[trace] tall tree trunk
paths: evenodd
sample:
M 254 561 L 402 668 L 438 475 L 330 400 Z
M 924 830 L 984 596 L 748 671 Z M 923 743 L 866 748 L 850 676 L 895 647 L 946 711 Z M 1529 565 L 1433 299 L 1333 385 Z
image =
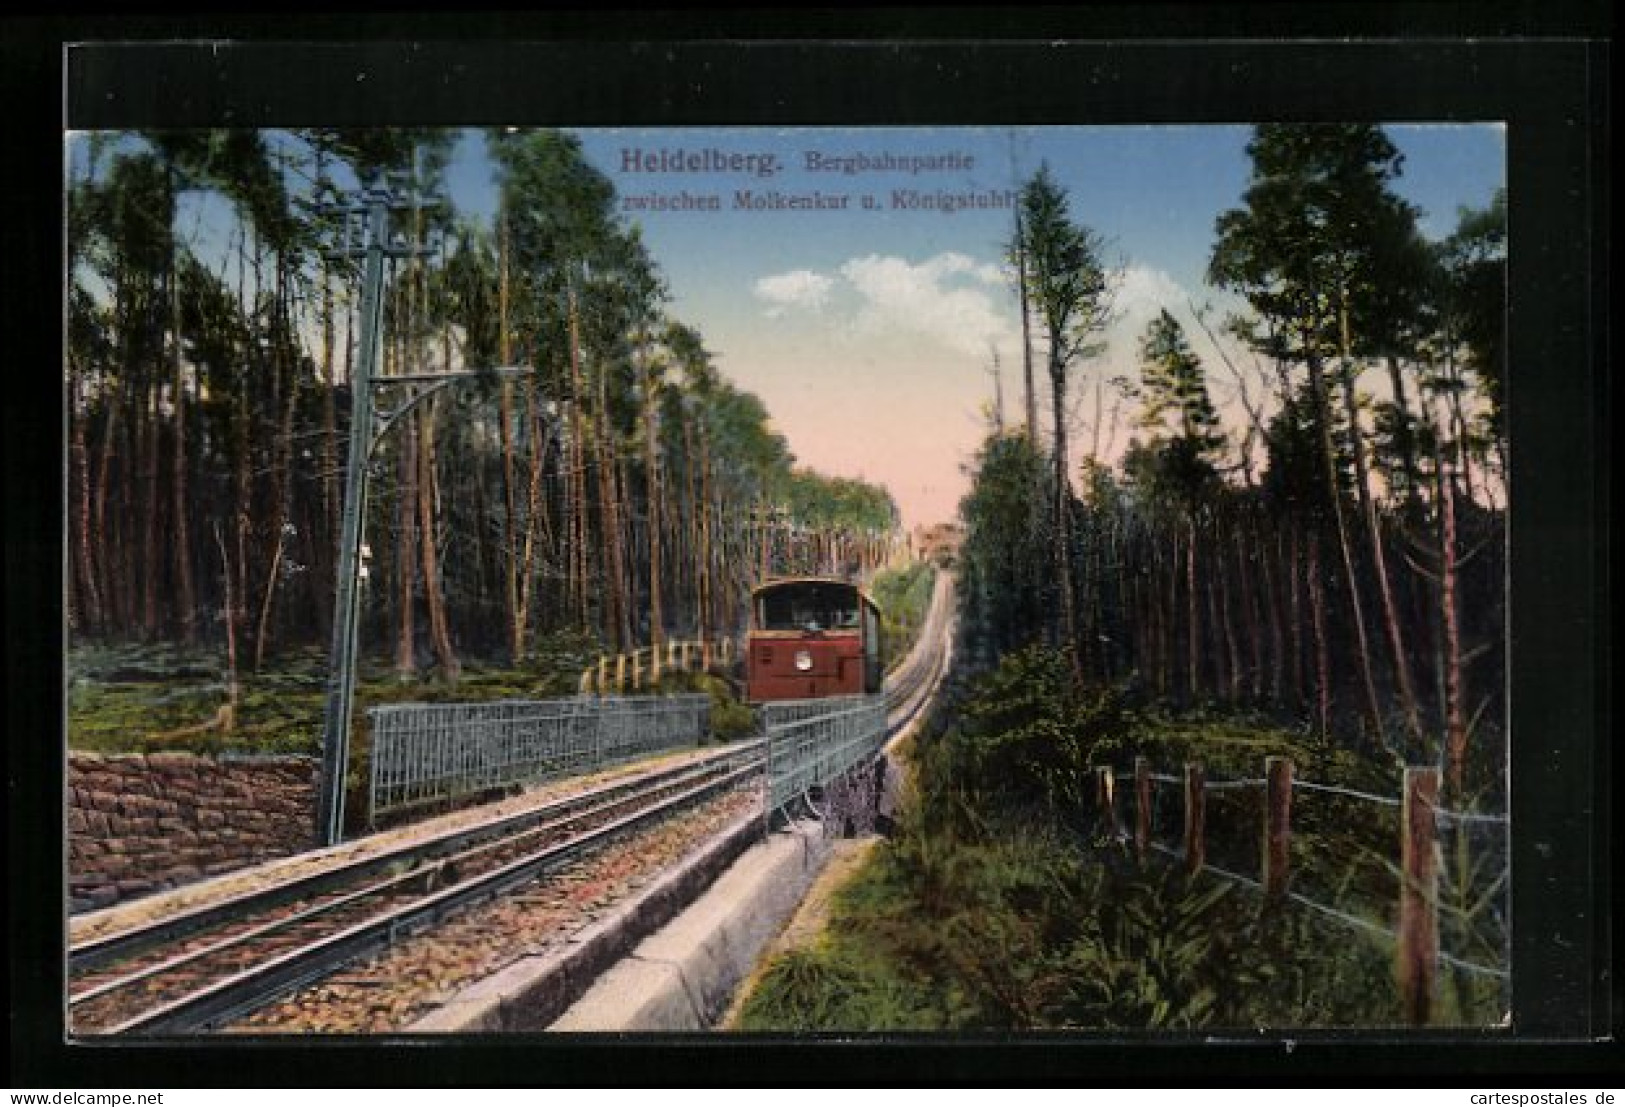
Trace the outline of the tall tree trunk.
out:
M 655 672 L 658 677 L 661 661 L 658 651 L 665 641 L 662 587 L 662 547 L 663 514 L 656 403 L 656 383 L 651 372 L 644 366 L 644 415 L 648 560 L 650 645 L 655 651 Z
M 1249 556 L 1248 525 L 1238 521 L 1231 532 L 1235 556 L 1237 601 L 1241 607 L 1244 633 L 1248 645 L 1249 665 L 1248 689 L 1250 698 L 1257 702 L 1262 696 L 1262 684 L 1267 663 L 1261 612 L 1261 604 L 1255 571 L 1249 567 L 1250 562 L 1256 564 L 1257 554 Z
M 1332 701 L 1330 659 L 1326 622 L 1325 583 L 1321 569 L 1320 536 L 1317 528 L 1311 531 L 1308 540 L 1306 583 L 1309 595 L 1316 676 L 1316 702 L 1319 731 L 1323 738 L 1331 735 L 1331 705 Z
M 111 461 L 116 452 L 119 428 L 118 415 L 126 400 L 127 386 L 119 381 L 113 387 L 104 404 L 105 413 L 96 465 L 97 473 L 93 486 L 90 524 L 86 535 L 94 541 L 89 543 L 90 567 L 102 599 L 102 634 L 108 634 L 118 611 L 121 594 L 117 579 L 118 558 L 112 551 L 107 503 L 111 477 Z
M 685 548 L 680 556 L 686 568 L 685 580 L 687 588 L 682 598 L 685 606 L 693 612 L 688 627 L 696 636 L 703 621 L 702 577 L 704 569 L 701 559 L 702 542 L 699 529 L 701 513 L 699 482 L 699 462 L 692 419 L 685 418 L 682 423 L 684 467 L 684 505 L 682 515 Z
M 1386 745 L 1381 704 L 1376 689 L 1368 631 L 1351 539 L 1338 483 L 1338 472 L 1331 426 L 1331 413 L 1320 358 L 1311 356 L 1308 365 L 1315 416 L 1319 426 L 1327 494 L 1333 513 L 1341 556 L 1346 578 L 1357 641 L 1357 659 L 1372 729 L 1379 744 Z
M 426 611 L 428 616 L 431 643 L 440 672 L 446 681 L 454 683 L 460 678 L 460 662 L 451 641 L 439 563 L 437 514 L 435 508 L 435 452 L 431 409 L 426 406 L 418 412 L 417 487 L 419 531 L 421 539 L 421 561 Z
M 272 365 L 285 370 L 287 384 L 278 437 L 273 449 L 274 459 L 272 467 L 276 508 L 271 539 L 274 545 L 272 565 L 266 581 L 255 642 L 254 668 L 256 672 L 261 668 L 268 638 L 272 608 L 278 585 L 278 571 L 287 540 L 286 532 L 292 517 L 293 479 L 293 442 L 300 388 L 298 367 L 290 347 L 292 342 L 285 266 L 279 257 L 277 297 L 280 323 L 272 349 Z M 275 376 L 284 375 L 274 369 Z
M 698 614 L 698 632 L 703 642 L 709 643 L 714 636 L 715 601 L 714 596 L 714 561 L 711 507 L 712 487 L 708 434 L 703 426 L 700 432 L 700 492 L 699 496 L 700 518 L 699 525 L 700 545 L 698 561 L 700 566 Z
M 523 647 L 528 631 L 537 576 L 535 566 L 543 506 L 543 487 L 545 434 L 541 406 L 538 402 L 534 381 L 527 380 L 525 387 L 526 407 L 530 431 L 529 479 L 527 488 L 526 509 L 522 550 L 519 556 L 519 598 L 513 615 L 514 633 L 518 646 Z M 509 550 L 508 558 L 511 564 L 516 554 Z M 523 653 L 515 657 L 516 664 Z
M 1303 550 L 1303 544 L 1299 522 L 1295 518 L 1290 525 L 1290 547 L 1286 570 L 1289 609 L 1287 623 L 1291 640 L 1291 671 L 1296 704 L 1301 706 L 1307 702 L 1306 688 L 1307 682 L 1304 661 L 1305 651 L 1303 632 L 1302 600 L 1305 586 L 1308 582 Z
M 520 598 L 518 545 L 515 539 L 517 523 L 513 434 L 512 385 L 505 378 L 499 386 L 499 444 L 501 455 L 505 540 L 504 575 L 506 606 L 508 621 L 508 643 L 511 662 L 516 665 L 524 658 L 526 643 L 526 613 Z M 510 291 L 509 220 L 505 204 L 498 220 L 499 244 L 498 279 L 498 359 L 504 367 L 512 364 L 511 331 L 509 323 Z M 530 533 L 527 528 L 526 545 L 530 543 Z
M 248 553 L 253 497 L 252 476 L 254 439 L 250 388 L 244 387 L 237 391 L 235 475 L 236 504 L 235 519 L 235 578 L 228 603 L 236 623 L 227 623 L 234 635 L 243 626 L 250 591 L 248 585 Z M 260 291 L 258 242 L 254 248 L 254 265 L 255 281 L 252 300 L 247 292 L 248 238 L 246 231 L 238 241 L 238 297 L 240 305 L 258 304 Z M 250 334 L 251 349 L 257 346 L 258 335 Z M 235 654 L 235 637 L 230 644 Z
M 1246 609 L 1247 595 L 1244 584 L 1237 578 L 1240 568 L 1232 570 L 1224 539 L 1224 526 L 1215 526 L 1215 552 L 1219 565 L 1220 611 L 1224 626 L 1226 646 L 1230 661 L 1230 696 L 1233 701 L 1241 700 L 1243 679 L 1250 677 L 1255 693 L 1258 665 L 1256 637 L 1250 637 L 1253 662 L 1249 665 L 1244 663 L 1236 623 L 1239 617 L 1244 635 L 1255 627 Z
M 1468 441 L 1468 424 L 1462 405 L 1462 396 L 1466 389 L 1457 360 L 1452 349 L 1447 345 L 1445 357 L 1446 374 L 1452 386 L 1446 391 L 1446 405 L 1450 420 L 1452 436 L 1455 440 L 1461 479 L 1467 494 L 1471 496 L 1474 483 L 1471 456 Z
M 1463 663 L 1459 619 L 1457 544 L 1454 479 L 1447 466 L 1440 466 L 1439 493 L 1441 508 L 1441 597 L 1444 637 L 1444 689 L 1446 714 L 1447 794 L 1453 802 L 1462 799 L 1468 736 L 1464 705 L 1465 699 Z
M 1163 687 L 1172 693 L 1177 687 L 1177 675 L 1180 669 L 1179 648 L 1180 644 L 1179 631 L 1180 623 L 1178 595 L 1184 557 L 1180 537 L 1177 528 L 1169 532 L 1165 571 L 1160 574 L 1166 583 L 1165 596 L 1159 598 L 1162 608 L 1163 641 L 1165 646 Z M 1159 561 L 1162 557 L 1161 542 L 1157 542 Z
M 1067 462 L 1067 436 L 1065 422 L 1065 367 L 1060 361 L 1057 351 L 1052 348 L 1050 355 L 1050 373 L 1052 400 L 1054 407 L 1054 476 L 1055 484 L 1052 513 L 1054 531 L 1052 557 L 1059 589 L 1062 643 L 1073 652 L 1075 672 L 1079 665 L 1077 608 L 1072 570 L 1071 512 Z
M 70 361 L 72 404 L 70 459 L 74 478 L 75 502 L 75 525 L 74 560 L 78 575 L 83 630 L 92 634 L 105 634 L 105 620 L 93 557 L 92 506 L 89 470 L 90 462 L 86 439 L 86 425 L 92 408 L 82 371 L 75 369 Z
M 187 477 L 188 464 L 186 426 L 186 396 L 181 344 L 181 314 L 178 266 L 172 246 L 169 275 L 170 309 L 169 345 L 172 375 L 174 422 L 173 476 L 172 481 L 173 546 L 181 640 L 188 646 L 196 640 L 196 594 L 192 570 L 192 547 L 189 523 L 190 506 Z
M 418 469 L 415 419 L 402 421 L 399 437 L 396 562 L 397 574 L 397 627 L 394 669 L 403 681 L 416 673 L 415 589 L 417 572 L 417 549 L 420 544 L 416 531 L 418 523 Z
M 136 471 L 140 458 L 139 445 L 141 429 L 141 393 L 132 380 L 125 393 L 133 415 L 122 423 L 120 437 L 122 442 L 117 469 L 117 494 L 114 500 L 114 516 L 110 521 L 113 531 L 104 533 L 104 543 L 111 552 L 109 559 L 113 574 L 113 594 L 118 597 L 120 624 L 128 632 L 138 627 L 141 609 L 138 589 L 140 545 L 136 542 Z
M 1224 575 L 1222 547 L 1215 547 L 1205 588 L 1208 625 L 1208 647 L 1212 656 L 1211 670 L 1213 674 L 1212 696 L 1216 699 L 1226 694 L 1234 679 L 1234 670 L 1230 667 L 1235 655 L 1227 649 L 1228 628 L 1225 624 L 1222 585 Z
M 1278 550 L 1279 534 L 1275 551 L 1271 549 L 1258 537 L 1256 517 L 1252 536 L 1254 549 L 1258 551 L 1257 563 L 1262 579 L 1262 596 L 1264 613 L 1268 626 L 1270 648 L 1269 661 L 1262 671 L 1268 674 L 1268 701 L 1279 704 L 1282 698 L 1282 676 L 1292 666 L 1287 657 L 1281 623 L 1275 575 L 1272 571 L 1273 554 Z
M 235 713 L 240 697 L 240 671 L 238 661 L 238 629 L 243 612 L 239 596 L 233 585 L 233 568 L 220 527 L 217 522 L 214 527 L 214 537 L 221 556 L 227 655 L 227 703 L 222 718 L 222 730 L 230 732 L 235 720 Z
M 1016 232 L 1019 306 L 1021 317 L 1026 429 L 1028 438 L 1034 449 L 1038 449 L 1039 431 L 1031 333 L 1031 312 L 1027 280 L 1025 240 L 1024 228 L 1018 211 L 1016 218 Z
M 160 431 L 160 408 L 158 392 L 158 378 L 155 374 L 143 407 L 145 423 L 143 522 L 143 559 L 142 623 L 144 636 L 150 641 L 159 637 L 161 620 L 158 600 L 162 561 L 159 551 L 160 505 L 159 485 Z
M 1341 356 L 1339 360 L 1340 377 L 1348 427 L 1348 444 L 1354 464 L 1356 492 L 1370 544 L 1385 629 L 1402 710 L 1411 736 L 1420 740 L 1422 727 L 1400 620 L 1388 570 L 1380 521 L 1369 485 L 1369 476 L 1358 416 L 1358 409 L 1352 365 L 1350 326 L 1345 292 L 1340 311 Z
M 1396 411 L 1395 445 L 1399 452 L 1401 468 L 1405 478 L 1405 498 L 1406 518 L 1414 520 L 1420 516 L 1421 510 L 1419 491 L 1421 479 L 1416 461 L 1415 421 L 1411 411 L 1398 357 L 1390 353 L 1385 359 Z
M 577 622 L 582 631 L 588 628 L 587 581 L 588 551 L 587 429 L 584 408 L 586 394 L 575 289 L 572 283 L 567 289 L 572 399 L 571 406 L 571 441 L 570 480 L 571 496 L 570 557 Z
M 1199 598 L 1196 569 L 1196 528 L 1194 516 L 1187 519 L 1185 551 L 1185 575 L 1187 607 L 1186 615 L 1187 644 L 1188 692 L 1193 705 L 1200 697 L 1200 662 L 1201 622 L 1199 614 Z
M 633 513 L 630 501 L 631 481 L 625 458 L 617 459 L 609 413 L 605 382 L 600 380 L 600 397 L 603 402 L 603 449 L 611 479 L 609 488 L 614 524 L 613 539 L 611 544 L 613 569 L 616 583 L 614 590 L 618 597 L 619 622 L 617 634 L 624 650 L 636 650 L 639 644 L 634 629 L 635 584 L 631 566 L 632 518 Z
M 516 482 L 513 436 L 512 382 L 504 380 L 499 387 L 499 447 L 501 458 L 504 547 L 502 553 L 504 591 L 508 646 L 511 663 L 518 665 L 524 656 L 526 641 L 524 614 L 520 600 L 519 569 L 519 545 L 517 538 Z M 506 326 L 504 322 L 501 359 L 504 365 L 508 364 Z
M 322 378 L 321 517 L 320 545 L 313 545 L 312 567 L 319 582 L 318 595 L 328 599 L 336 590 L 335 552 L 340 542 L 341 521 L 340 513 L 337 411 L 336 344 L 335 306 L 330 269 L 325 264 L 321 271 L 322 354 L 321 369 Z M 330 599 L 325 603 L 317 603 L 316 625 L 321 629 L 323 638 L 331 638 L 332 603 Z M 344 367 L 346 387 L 352 386 L 349 348 L 351 336 L 350 311 L 346 306 Z

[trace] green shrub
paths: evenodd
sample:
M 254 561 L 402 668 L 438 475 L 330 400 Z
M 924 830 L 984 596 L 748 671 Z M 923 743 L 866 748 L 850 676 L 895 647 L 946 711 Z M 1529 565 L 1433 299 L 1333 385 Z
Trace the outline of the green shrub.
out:
M 1036 646 L 1005 657 L 996 669 L 979 680 L 961 709 L 962 727 L 950 737 L 951 755 L 960 770 L 975 786 L 997 792 L 1018 805 L 1038 804 L 1053 817 L 1065 819 L 1084 810 L 1092 793 L 1093 767 L 1116 758 L 1127 736 L 1127 717 L 1120 691 L 1110 687 L 1082 688 L 1074 681 L 1068 655 Z
M 1091 765 L 1145 750 L 1164 766 L 1201 758 L 1215 775 L 1257 776 L 1265 755 L 1280 753 L 1356 784 L 1377 771 L 1293 733 L 1232 716 L 1134 709 L 1113 689 L 1078 690 L 1066 656 L 1035 648 L 1015 654 L 960 694 L 957 727 L 923 734 L 917 744 L 913 789 L 893 836 L 836 898 L 820 944 L 775 963 L 747 1004 L 746 1026 L 755 1029 L 846 1031 L 889 1029 L 1007 1030 L 1066 1029 L 1187 1032 L 1393 1026 L 1401 1016 L 1390 947 L 1293 902 L 1268 907 L 1256 892 L 1208 874 L 1192 878 L 1155 855 L 1142 865 L 1117 838 L 1090 836 L 1081 817 Z M 1499 1018 L 1494 987 L 1451 976 L 1441 990 L 1441 1020 L 1486 1026 Z

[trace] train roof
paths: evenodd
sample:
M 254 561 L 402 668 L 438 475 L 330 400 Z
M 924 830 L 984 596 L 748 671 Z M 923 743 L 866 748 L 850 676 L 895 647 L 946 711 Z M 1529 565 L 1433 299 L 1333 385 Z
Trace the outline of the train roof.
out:
M 878 609 L 878 604 L 860 584 L 839 577 L 811 575 L 772 578 L 756 586 L 752 591 L 752 597 L 782 587 L 798 585 L 824 585 L 853 589 L 864 602 Z

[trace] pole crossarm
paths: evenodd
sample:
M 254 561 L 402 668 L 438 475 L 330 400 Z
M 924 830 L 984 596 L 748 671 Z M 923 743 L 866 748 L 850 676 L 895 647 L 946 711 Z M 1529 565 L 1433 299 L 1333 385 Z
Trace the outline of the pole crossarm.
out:
M 374 390 L 373 400 L 377 422 L 366 450 L 369 461 L 386 434 L 407 414 L 429 398 L 453 386 L 485 379 L 517 379 L 534 374 L 534 369 L 526 366 L 506 366 L 488 369 L 460 370 L 438 373 L 405 374 L 374 378 L 371 382 Z M 391 386 L 417 386 L 417 390 L 395 401 L 396 406 L 386 409 L 378 404 L 384 390 Z

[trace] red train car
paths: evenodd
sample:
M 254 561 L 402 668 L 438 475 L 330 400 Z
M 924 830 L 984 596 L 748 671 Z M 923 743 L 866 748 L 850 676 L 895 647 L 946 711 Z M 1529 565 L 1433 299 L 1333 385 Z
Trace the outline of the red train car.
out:
M 879 608 L 857 585 L 834 578 L 805 577 L 776 580 L 760 586 L 753 593 L 746 659 L 747 699 L 754 702 L 813 698 L 879 692 L 883 678 Z

